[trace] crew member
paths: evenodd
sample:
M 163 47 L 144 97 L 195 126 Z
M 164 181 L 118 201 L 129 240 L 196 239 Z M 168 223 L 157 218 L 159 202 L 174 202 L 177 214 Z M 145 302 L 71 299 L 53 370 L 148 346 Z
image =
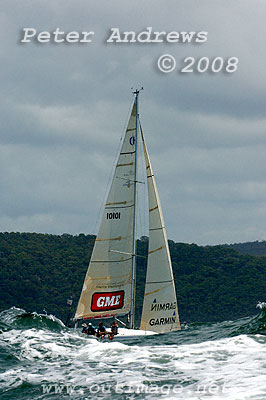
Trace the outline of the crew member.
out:
M 112 325 L 111 327 L 111 331 L 113 335 L 117 335 L 118 333 L 118 325 L 116 321 L 114 320 Z
M 95 336 L 96 332 L 95 328 L 92 324 L 91 322 L 88 323 L 87 332 L 85 332 L 89 335 L 91 335 Z
M 82 333 L 87 333 L 87 325 L 88 324 L 84 323 L 82 325 Z
M 101 337 L 102 340 L 105 336 L 107 332 L 106 333 L 106 329 L 102 322 L 101 323 L 100 321 L 99 326 L 97 330 L 97 337 Z
M 115 334 L 116 336 L 118 333 L 118 325 L 116 321 L 114 320 L 112 325 L 111 328 L 111 332 L 109 332 L 109 336 L 108 334 L 109 340 L 113 340 Z

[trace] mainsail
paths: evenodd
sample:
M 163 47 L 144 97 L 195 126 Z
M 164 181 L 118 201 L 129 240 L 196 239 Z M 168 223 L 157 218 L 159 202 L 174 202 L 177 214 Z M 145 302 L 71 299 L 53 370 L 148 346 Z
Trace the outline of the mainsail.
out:
M 180 326 L 172 267 L 165 227 L 161 207 L 154 176 L 150 160 L 142 131 L 141 132 L 142 140 L 146 165 L 148 187 L 149 207 L 149 246 L 147 272 L 141 324 L 141 329 L 160 333 L 179 330 Z
M 128 314 L 132 305 L 132 261 L 134 250 L 134 223 L 136 179 L 136 154 L 137 146 L 136 133 L 137 95 L 132 108 L 128 124 L 116 166 L 114 175 L 105 207 L 98 235 L 95 244 L 79 301 L 75 316 L 75 320 L 85 318 L 96 318 Z

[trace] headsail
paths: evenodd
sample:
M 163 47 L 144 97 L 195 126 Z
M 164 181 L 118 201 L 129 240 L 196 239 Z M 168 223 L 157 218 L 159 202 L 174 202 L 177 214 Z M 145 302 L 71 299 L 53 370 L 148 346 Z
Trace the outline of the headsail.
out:
M 132 259 L 133 247 L 134 211 L 136 171 L 135 167 L 136 139 L 136 100 L 134 101 L 131 113 L 112 182 L 108 197 L 106 202 L 103 216 L 86 276 L 76 312 L 75 319 L 104 317 L 125 314 L 129 313 L 131 300 Z
M 180 326 L 172 267 L 165 227 L 161 207 L 154 176 L 143 135 L 141 131 L 146 166 L 148 186 L 149 206 L 149 248 L 146 281 L 142 315 L 141 322 L 141 329 L 160 333 L 179 330 Z

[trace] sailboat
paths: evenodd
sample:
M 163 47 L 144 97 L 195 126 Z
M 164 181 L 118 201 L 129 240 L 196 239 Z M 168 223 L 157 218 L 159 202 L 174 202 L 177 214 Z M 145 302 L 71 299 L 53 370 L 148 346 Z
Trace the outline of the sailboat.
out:
M 163 216 L 153 171 L 139 118 L 139 109 L 138 101 L 140 90 L 134 90 L 134 98 L 128 124 L 125 132 L 109 192 L 104 208 L 103 215 L 76 311 L 74 321 L 95 319 L 116 318 L 127 315 L 128 319 L 128 329 L 120 329 L 124 335 L 129 336 L 139 334 L 162 333 L 180 330 L 180 326 L 174 280 L 170 255 Z M 145 161 L 148 192 L 149 216 L 149 245 L 145 289 L 140 329 L 136 330 L 135 323 L 136 249 L 136 235 L 138 172 L 138 166 L 139 148 L 142 144 Z

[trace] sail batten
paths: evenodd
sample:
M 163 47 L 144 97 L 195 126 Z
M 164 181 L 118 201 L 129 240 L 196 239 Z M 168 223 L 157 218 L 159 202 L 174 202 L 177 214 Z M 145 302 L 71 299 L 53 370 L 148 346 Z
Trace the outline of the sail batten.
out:
M 122 204 L 127 204 L 127 201 L 119 201 L 121 202 L 107 203 L 104 205 L 108 206 Z
M 122 155 L 134 154 L 137 152 L 135 151 L 131 151 L 129 152 L 119 153 Z
M 167 283 L 171 282 L 171 283 L 175 282 L 173 280 L 169 280 L 167 281 L 160 281 L 146 282 L 146 285 L 150 284 L 154 284 Z
M 135 164 L 132 162 L 131 163 L 117 164 L 117 167 L 132 166 Z
M 107 210 L 116 209 L 121 209 L 130 208 L 134 207 L 134 204 L 126 206 L 107 206 L 106 208 Z
M 149 251 L 148 254 L 151 254 L 158 251 L 163 249 L 163 246 L 160 246 L 159 248 L 152 250 Z
M 158 205 L 157 205 L 154 207 L 149 209 L 149 212 L 156 211 L 154 210 L 158 209 Z

